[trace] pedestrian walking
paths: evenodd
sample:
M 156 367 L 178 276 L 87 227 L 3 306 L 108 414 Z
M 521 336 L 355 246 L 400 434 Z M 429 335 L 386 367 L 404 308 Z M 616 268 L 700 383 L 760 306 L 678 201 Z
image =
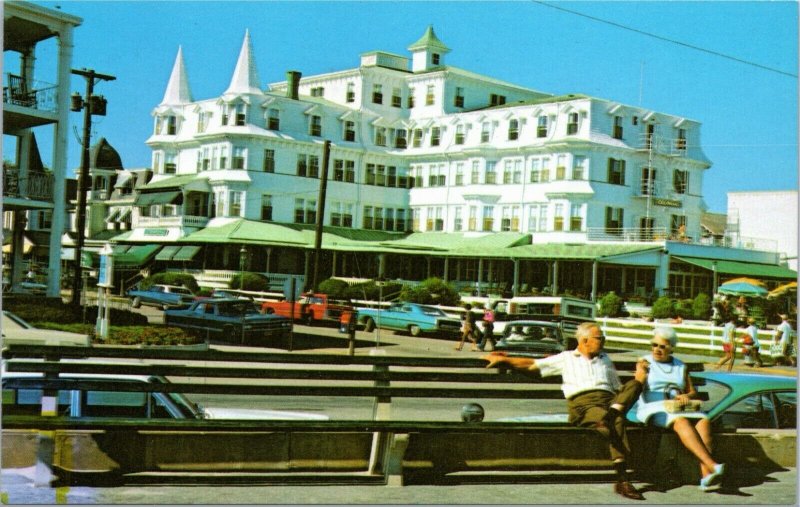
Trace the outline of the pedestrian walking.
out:
M 723 365 L 728 364 L 727 371 L 731 372 L 735 361 L 735 344 L 736 322 L 737 319 L 735 314 L 730 314 L 726 323 L 723 328 L 722 346 L 723 350 L 723 356 L 716 365 L 716 369 L 720 369 Z
M 494 311 L 490 308 L 486 308 L 484 312 L 483 319 L 484 324 L 483 329 L 483 335 L 477 348 L 484 352 L 487 342 L 491 342 L 492 350 L 496 349 L 496 342 L 493 333 L 495 318 Z
M 760 343 L 758 337 L 758 327 L 755 318 L 749 317 L 747 320 L 748 326 L 744 331 L 743 342 L 747 348 L 747 353 L 745 356 L 745 364 L 752 366 L 761 367 L 763 366 L 763 362 L 760 356 Z
M 788 314 L 779 314 L 782 320 L 781 324 L 777 327 L 771 351 L 776 365 L 781 364 L 796 366 L 796 359 L 792 356 L 793 348 L 794 331 L 788 319 Z
M 466 304 L 464 318 L 462 321 L 462 327 L 461 329 L 462 333 L 459 344 L 454 348 L 458 351 L 461 351 L 464 343 L 468 337 L 472 343 L 472 351 L 477 351 L 477 341 L 475 338 L 475 317 L 471 310 L 472 310 L 471 304 Z

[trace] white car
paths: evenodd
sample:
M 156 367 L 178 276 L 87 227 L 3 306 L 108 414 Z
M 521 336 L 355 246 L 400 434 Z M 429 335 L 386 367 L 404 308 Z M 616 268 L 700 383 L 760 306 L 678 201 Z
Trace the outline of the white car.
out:
M 0 346 L 14 345 L 18 344 L 33 345 L 85 346 L 87 347 L 91 345 L 91 339 L 88 335 L 55 330 L 40 329 L 33 326 L 18 316 L 8 311 L 3 311 L 0 327 L 2 330 L 2 338 Z

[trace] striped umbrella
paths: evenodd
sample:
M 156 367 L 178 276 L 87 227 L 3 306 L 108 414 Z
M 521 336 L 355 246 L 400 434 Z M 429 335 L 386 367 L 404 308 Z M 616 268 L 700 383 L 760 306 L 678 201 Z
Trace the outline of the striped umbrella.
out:
M 766 297 L 768 295 L 768 291 L 762 282 L 757 280 L 740 278 L 738 279 L 730 280 L 720 285 L 717 291 L 722 294 L 737 296 L 762 297 Z

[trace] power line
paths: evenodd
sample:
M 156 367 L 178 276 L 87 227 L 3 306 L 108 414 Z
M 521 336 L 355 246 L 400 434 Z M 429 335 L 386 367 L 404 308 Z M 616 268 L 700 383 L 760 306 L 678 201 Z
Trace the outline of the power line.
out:
M 799 77 L 795 74 L 729 55 L 716 51 L 704 48 L 652 33 L 593 16 L 538 0 L 530 0 L 531 2 L 592 20 L 660 40 L 706 53 L 772 72 L 795 78 Z

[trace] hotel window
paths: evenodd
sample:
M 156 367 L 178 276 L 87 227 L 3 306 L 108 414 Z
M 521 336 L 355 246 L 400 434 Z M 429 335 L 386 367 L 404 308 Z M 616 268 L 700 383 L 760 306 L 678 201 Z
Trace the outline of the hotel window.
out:
M 376 173 L 375 184 L 378 186 L 386 186 L 386 167 L 383 165 L 376 165 Z
M 242 202 L 243 192 L 239 191 L 231 191 L 230 194 L 230 216 L 241 216 L 242 210 Z
M 494 94 L 490 94 L 490 105 L 493 106 L 501 105 L 505 104 L 506 100 L 506 97 L 502 95 Z
M 464 184 L 464 164 L 462 163 L 457 163 L 455 169 L 455 184 L 456 186 L 460 186 Z
M 475 160 L 472 163 L 471 177 L 470 184 L 479 184 L 480 180 L 480 166 L 479 161 Z
M 434 231 L 442 231 L 444 230 L 443 207 L 435 207 L 435 214 Z
M 276 131 L 280 130 L 280 120 L 279 113 L 278 109 L 270 108 L 268 110 L 268 114 L 267 129 Z
M 347 120 L 344 123 L 344 140 L 354 142 L 355 140 L 355 122 Z
M 351 160 L 345 160 L 345 182 L 354 183 L 355 177 L 355 162 Z
M 576 112 L 572 112 L 568 114 L 567 127 L 567 135 L 572 135 L 577 134 L 578 130 L 578 126 L 579 114 Z
M 529 209 L 528 230 L 531 232 L 543 232 L 547 230 L 547 204 L 532 204 Z
M 678 131 L 678 136 L 676 140 L 676 149 L 681 150 L 681 151 L 686 150 L 687 146 L 686 134 L 686 130 L 681 127 Z
M 492 231 L 493 227 L 493 223 L 494 207 L 492 206 L 483 206 L 483 218 L 482 231 Z
M 426 99 L 425 101 L 426 105 L 433 105 L 435 100 L 434 91 L 434 86 L 432 85 L 427 85 L 426 90 Z
M 413 88 L 409 88 L 409 92 L 407 100 L 407 104 L 409 109 L 414 108 L 415 106 L 414 92 L 414 88 L 412 87 Z
M 584 180 L 586 173 L 586 157 L 582 156 L 573 156 L 573 163 L 572 180 Z
M 395 214 L 395 210 L 391 208 L 384 209 L 384 220 L 383 229 L 389 231 L 393 231 L 395 228 L 395 220 L 394 218 Z
M 455 139 L 455 144 L 458 145 L 463 145 L 465 137 L 464 136 L 464 124 L 460 124 L 456 126 Z
M 382 230 L 384 226 L 384 212 L 383 208 L 379 207 L 374 207 L 374 213 L 373 228 L 376 230 Z
M 266 221 L 271 221 L 273 216 L 272 196 L 268 194 L 262 194 L 261 199 L 261 220 Z
M 310 123 L 309 134 L 312 136 L 316 136 L 318 137 L 322 135 L 321 117 L 317 115 L 310 115 Z
M 541 160 L 537 158 L 531 160 L 531 167 L 529 181 L 531 183 L 537 183 L 540 181 L 541 173 Z
M 362 229 L 373 229 L 374 216 L 373 215 L 373 206 L 363 206 L 363 212 Z
M 386 186 L 391 187 L 397 187 L 397 168 L 394 166 L 387 166 L 387 173 Z
M 341 182 L 344 181 L 344 161 L 336 158 L 333 162 L 333 181 L 337 181 Z
M 431 61 L 432 65 L 439 65 L 440 61 L 440 55 L 437 53 L 432 53 L 431 56 Z
M 477 206 L 470 206 L 469 210 L 468 231 L 477 231 Z
M 346 102 L 349 103 L 353 103 L 355 100 L 355 83 L 351 82 L 349 82 L 348 84 L 347 82 L 346 95 Z
M 366 164 L 365 174 L 365 178 L 364 183 L 368 185 L 375 185 L 375 164 Z
M 686 217 L 681 215 L 671 215 L 670 230 L 671 236 L 681 239 L 685 239 Z
M 501 227 L 500 228 L 501 231 L 506 232 L 511 231 L 511 206 L 503 206 L 502 209 Z
M 608 183 L 620 185 L 625 185 L 625 173 L 626 161 L 610 158 L 608 160 L 608 173 L 607 177 Z
M 406 221 L 406 209 L 396 209 L 396 231 L 405 231 L 408 225 Z
M 224 126 L 228 124 L 230 115 L 230 105 L 228 104 L 222 104 L 221 109 L 222 114 L 221 115 L 221 125 Z
M 537 138 L 546 138 L 548 131 L 548 119 L 546 115 L 538 116 L 537 133 Z
M 395 87 L 392 91 L 392 96 L 391 103 L 392 107 L 401 108 L 402 106 L 402 101 L 401 92 L 400 88 Z
M 522 160 L 518 159 L 513 161 L 513 170 L 512 183 L 517 184 L 522 183 Z
M 401 167 L 398 171 L 397 188 L 409 188 L 410 182 L 411 180 L 408 175 L 408 169 Z
M 571 204 L 570 211 L 570 231 L 574 232 L 578 232 L 582 230 L 583 221 L 582 214 L 583 204 Z
M 432 127 L 431 132 L 431 146 L 439 146 L 440 144 L 441 131 L 440 127 Z
M 244 126 L 246 121 L 245 105 L 241 103 L 235 106 L 234 111 L 234 120 L 236 126 Z
M 464 91 L 463 87 L 456 87 L 455 89 L 454 106 L 456 107 L 463 108 L 464 106 Z
M 307 156 L 303 154 L 298 154 L 297 157 L 296 176 L 306 177 L 308 173 Z
M 614 116 L 613 137 L 616 139 L 623 139 L 623 118 L 620 116 Z
M 553 231 L 563 231 L 564 227 L 564 205 L 560 203 L 554 204 L 554 214 Z
M 481 126 L 481 143 L 485 143 L 489 142 L 490 138 L 490 133 L 491 127 L 490 122 L 483 122 Z
M 462 207 L 454 207 L 454 231 L 457 232 L 462 231 L 463 227 L 462 211 Z
M 655 195 L 656 169 L 648 167 L 642 167 L 641 186 L 641 195 L 645 196 L 650 195 Z
M 680 170 L 675 169 L 673 173 L 673 187 L 676 193 L 681 194 L 686 194 L 688 190 L 689 175 L 688 171 Z
M 312 224 L 316 223 L 317 208 L 317 204 L 316 200 L 305 200 L 305 212 L 306 218 L 305 216 L 306 222 L 304 223 Z
M 39 222 L 38 226 L 40 230 L 50 230 L 52 226 L 52 221 L 53 211 L 40 211 L 38 215 Z
M 503 184 L 509 184 L 512 182 L 513 174 L 513 161 L 507 159 L 504 164 L 503 175 Z
M 382 104 L 383 99 L 382 88 L 382 84 L 373 84 L 372 98 L 372 102 L 376 104 Z
M 517 140 L 519 136 L 519 120 L 515 119 L 511 119 L 509 122 L 508 133 L 508 140 Z
M 263 168 L 264 172 L 271 173 L 275 173 L 275 150 L 271 149 L 264 149 L 264 163 Z
M 542 165 L 540 181 L 543 182 L 550 182 L 550 158 L 545 156 L 542 160 Z
M 412 230 L 416 231 L 420 231 L 420 220 L 421 212 L 420 208 L 415 208 L 411 210 L 412 216 Z
M 353 227 L 353 213 L 354 205 L 351 203 L 345 203 L 343 208 L 342 225 L 344 227 Z
M 566 177 L 566 155 L 558 155 L 557 158 L 556 167 L 555 180 L 564 180 Z
M 206 126 L 207 117 L 206 112 L 202 111 L 201 110 L 198 114 L 197 133 L 201 133 L 205 132 Z
M 204 147 L 202 151 L 202 170 L 206 171 L 210 169 L 210 162 L 209 149 L 208 147 Z
M 411 187 L 422 187 L 423 185 L 422 166 L 417 166 L 417 168 L 413 171 L 412 178 L 411 177 L 412 182 Z
M 434 226 L 434 209 L 433 207 L 430 207 L 426 208 L 426 214 L 425 231 L 432 231 Z
M 311 96 L 314 97 L 324 97 L 324 87 L 312 87 L 311 90 Z
M 233 158 L 232 160 L 233 164 L 232 169 L 245 169 L 246 163 L 245 164 L 246 153 L 246 149 L 242 147 L 234 147 L 233 152 Z
M 375 127 L 375 145 L 380 146 L 386 146 L 386 127 Z
M 308 155 L 308 176 L 314 178 L 319 178 L 319 172 L 320 166 L 319 161 L 319 157 L 315 155 Z
M 421 147 L 422 141 L 423 132 L 422 129 L 414 129 L 413 132 L 413 147 Z
M 305 223 L 305 199 L 295 198 L 294 223 Z
M 430 165 L 428 173 L 428 187 L 434 187 L 438 186 L 438 168 L 434 165 Z
M 340 202 L 334 201 L 330 203 L 330 226 L 342 226 L 342 203 Z
M 407 146 L 407 131 L 404 129 L 395 129 L 395 138 L 394 147 L 397 149 L 405 149 Z
M 646 125 L 645 148 L 650 149 L 652 145 L 653 138 L 656 132 L 656 127 L 654 123 L 650 123 Z
M 610 234 L 621 235 L 623 231 L 624 208 L 605 207 L 605 209 L 605 233 Z
M 177 170 L 176 158 L 175 154 L 165 154 L 164 173 L 167 174 L 175 174 Z
M 489 184 L 496 184 L 496 162 L 492 161 L 486 161 L 484 179 L 484 183 Z

